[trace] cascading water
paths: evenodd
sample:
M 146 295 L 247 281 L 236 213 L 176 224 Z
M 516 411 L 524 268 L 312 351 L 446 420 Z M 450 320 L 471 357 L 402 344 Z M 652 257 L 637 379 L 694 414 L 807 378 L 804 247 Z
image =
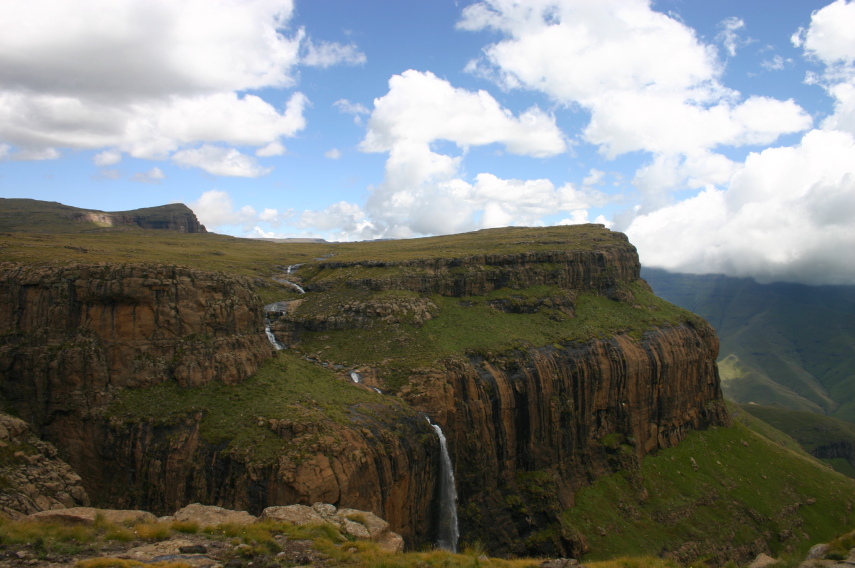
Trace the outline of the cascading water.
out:
M 350 371 L 350 376 L 353 382 L 357 384 L 361 382 L 361 375 L 354 371 Z
M 300 294 L 304 294 L 305 290 L 299 285 L 287 279 L 274 277 L 276 281 L 290 286 L 296 289 Z M 287 266 L 285 275 L 289 275 L 301 265 L 299 264 Z
M 457 498 L 453 468 L 447 447 L 446 439 L 439 425 L 432 423 L 429 417 L 424 416 L 439 438 L 441 451 L 440 478 L 440 492 L 439 523 L 437 542 L 438 547 L 456 554 L 459 534 L 457 511 Z
M 276 350 L 281 350 L 285 348 L 283 344 L 277 340 L 272 331 L 269 322 L 265 327 L 265 332 L 269 340 Z

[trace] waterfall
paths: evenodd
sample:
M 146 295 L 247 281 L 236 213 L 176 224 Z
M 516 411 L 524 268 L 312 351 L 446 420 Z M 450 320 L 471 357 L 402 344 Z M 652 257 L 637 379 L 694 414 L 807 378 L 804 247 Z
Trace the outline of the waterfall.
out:
M 265 327 L 265 332 L 268 339 L 275 348 L 277 350 L 281 350 L 285 347 L 282 343 L 277 340 L 272 331 L 269 322 Z
M 353 382 L 356 383 L 360 383 L 361 379 L 361 378 L 360 374 L 354 371 L 350 371 L 350 376 Z
M 439 526 L 437 542 L 438 547 L 456 554 L 459 534 L 457 511 L 457 498 L 453 468 L 447 447 L 446 439 L 439 425 L 432 423 L 429 417 L 424 416 L 439 438 L 441 452 Z

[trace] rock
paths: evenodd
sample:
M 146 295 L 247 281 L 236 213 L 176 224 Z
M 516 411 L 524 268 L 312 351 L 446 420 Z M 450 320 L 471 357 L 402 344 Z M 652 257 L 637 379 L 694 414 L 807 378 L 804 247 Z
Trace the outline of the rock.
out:
M 376 539 L 389 530 L 389 523 L 384 520 L 373 513 L 346 508 L 342 508 L 335 513 L 335 517 L 341 522 L 348 521 L 355 521 L 365 527 L 369 536 L 367 538 Z
M 405 543 L 403 538 L 399 534 L 389 531 L 387 531 L 378 537 L 375 542 L 380 550 L 389 553 L 399 553 L 404 551 Z
M 157 521 L 157 517 L 147 511 L 133 510 L 123 510 L 101 509 L 89 507 L 76 507 L 67 509 L 43 511 L 29 515 L 23 520 L 38 522 L 62 522 L 74 524 L 93 524 L 98 517 L 103 518 L 106 522 L 114 524 L 125 524 L 130 525 L 140 523 L 152 523 Z
M 292 523 L 296 525 L 317 524 L 324 524 L 326 521 L 314 508 L 303 505 L 289 505 L 287 506 L 275 506 L 265 508 L 259 518 L 261 521 L 267 520 Z
M 806 556 L 805 560 L 814 560 L 823 558 L 829 550 L 829 544 L 825 543 L 821 543 L 815 545 L 811 547 Z
M 255 516 L 251 515 L 245 511 L 235 511 L 216 506 L 208 506 L 195 503 L 182 508 L 174 513 L 174 520 L 180 522 L 195 523 L 201 528 L 223 524 L 244 525 L 252 524 L 258 520 Z
M 755 559 L 749 566 L 749 568 L 764 568 L 780 562 L 764 553 L 760 553 Z

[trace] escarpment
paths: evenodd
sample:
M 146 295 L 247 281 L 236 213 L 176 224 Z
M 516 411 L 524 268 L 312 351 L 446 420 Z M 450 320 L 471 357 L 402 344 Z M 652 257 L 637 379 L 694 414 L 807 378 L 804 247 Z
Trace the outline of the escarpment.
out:
M 706 322 L 656 298 L 641 279 L 636 251 L 624 236 L 596 225 L 539 229 L 505 229 L 403 244 L 386 242 L 330 247 L 332 257 L 300 252 L 298 268 L 269 275 L 263 298 L 271 311 L 265 315 L 250 280 L 188 268 L 106 264 L 58 268 L 6 266 L 0 274 L 0 369 L 3 395 L 75 466 L 95 504 L 166 512 L 195 501 L 257 513 L 268 506 L 319 501 L 378 513 L 414 547 L 436 539 L 440 445 L 427 417 L 444 431 L 457 483 L 461 539 L 481 542 L 497 553 L 580 554 L 586 537 L 562 521 L 561 512 L 573 505 L 575 491 L 597 477 L 635 464 L 650 452 L 676 445 L 689 430 L 727 423 L 716 370 L 717 340 Z M 275 352 L 265 336 L 265 325 L 287 349 Z

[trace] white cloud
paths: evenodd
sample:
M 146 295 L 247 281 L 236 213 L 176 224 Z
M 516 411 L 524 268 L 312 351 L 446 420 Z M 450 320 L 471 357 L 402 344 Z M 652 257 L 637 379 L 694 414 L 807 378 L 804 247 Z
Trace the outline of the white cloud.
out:
M 492 29 L 504 35 L 504 39 L 486 47 L 483 59 L 471 62 L 468 69 L 492 78 L 505 88 L 523 88 L 543 92 L 561 105 L 580 105 L 592 114 L 584 133 L 586 141 L 598 145 L 609 158 L 639 150 L 657 153 L 680 153 L 714 148 L 718 146 L 770 143 L 782 134 L 800 131 L 810 127 L 810 116 L 794 102 L 754 96 L 740 103 L 739 93 L 723 87 L 719 80 L 724 70 L 714 47 L 701 43 L 692 29 L 667 15 L 653 11 L 647 0 L 533 0 L 523 3 L 500 0 L 486 0 L 466 7 L 458 27 L 470 30 Z M 778 121 L 754 120 L 754 114 L 778 116 Z M 737 20 L 726 24 L 732 32 L 739 27 Z
M 490 174 L 477 175 L 473 184 L 464 180 L 461 172 L 463 157 L 470 147 L 500 144 L 510 153 L 542 158 L 558 155 L 566 151 L 567 145 L 552 116 L 534 107 L 515 115 L 503 107 L 487 92 L 460 89 L 428 72 L 409 70 L 390 79 L 388 94 L 375 100 L 365 137 L 359 146 L 362 151 L 387 153 L 384 182 L 373 189 L 363 211 L 372 222 L 358 225 L 362 238 L 407 237 L 422 234 L 444 234 L 500 225 L 538 223 L 543 216 L 559 212 L 570 202 L 580 201 L 580 194 L 568 186 L 556 189 L 549 180 L 504 180 Z M 346 112 L 354 108 L 348 101 L 339 101 L 336 105 Z M 438 150 L 442 142 L 451 142 L 458 150 Z M 347 217 L 350 226 L 358 226 L 355 217 Z M 327 215 L 329 219 L 341 218 L 341 212 Z
M 339 149 L 335 148 L 331 148 L 331 149 L 325 152 L 324 156 L 329 159 L 336 160 L 340 159 L 342 155 L 342 153 Z
M 234 226 L 244 226 L 248 230 L 259 221 L 259 216 L 254 208 L 250 206 L 244 206 L 237 210 L 230 196 L 227 192 L 219 190 L 211 190 L 203 193 L 197 201 L 188 204 L 202 224 L 210 230 L 229 225 Z M 269 216 L 267 210 L 264 215 Z
M 452 141 L 460 147 L 501 143 L 512 153 L 540 157 L 552 156 L 566 151 L 566 143 L 553 117 L 534 106 L 515 117 L 485 91 L 474 92 L 455 88 L 448 82 L 431 73 L 408 70 L 389 79 L 389 93 L 375 100 L 375 107 L 368 124 L 368 131 L 360 146 L 364 152 L 390 152 L 399 144 L 425 144 L 438 140 Z
M 262 167 L 251 157 L 245 155 L 235 149 L 205 144 L 200 147 L 182 150 L 173 154 L 172 160 L 179 165 L 197 167 L 213 175 L 254 178 L 268 174 L 272 169 Z
M 0 140 L 16 149 L 17 159 L 37 159 L 53 148 L 106 149 L 95 157 L 96 165 L 106 166 L 123 153 L 146 159 L 168 159 L 173 153 L 190 151 L 200 143 L 258 147 L 262 157 L 281 146 L 280 138 L 293 136 L 306 127 L 303 112 L 309 100 L 295 92 L 282 110 L 246 91 L 264 88 L 285 88 L 294 86 L 301 50 L 312 53 L 313 64 L 353 63 L 359 54 L 355 47 L 311 41 L 303 29 L 289 32 L 288 25 L 293 13 L 293 0 L 190 0 L 179 2 L 154 2 L 146 0 L 33 0 L 25 2 L 4 1 L 0 30 Z
M 786 57 L 786 59 L 779 55 L 776 55 L 771 58 L 773 59 L 765 60 L 761 61 L 761 67 L 769 71 L 776 71 L 785 69 L 787 65 L 792 64 L 792 59 Z
M 148 171 L 143 173 L 139 172 L 135 174 L 131 177 L 131 181 L 143 183 L 147 183 L 158 184 L 167 177 L 160 168 L 154 167 Z
M 837 0 L 812 14 L 810 27 L 806 30 L 800 29 L 791 39 L 796 47 L 803 47 L 808 54 L 817 58 L 827 65 L 848 64 L 855 62 L 855 36 L 852 32 L 855 27 L 855 2 L 843 0 Z
M 359 103 L 353 103 L 346 99 L 339 99 L 332 104 L 341 112 L 352 115 L 354 123 L 361 126 L 363 123 L 363 115 L 369 115 L 371 110 Z
M 255 155 L 259 157 L 269 157 L 282 155 L 286 153 L 286 149 L 279 141 L 275 141 L 255 151 Z
M 735 17 L 728 17 L 721 21 L 717 26 L 722 30 L 717 34 L 716 39 L 723 44 L 728 54 L 732 57 L 736 55 L 736 48 L 746 44 L 749 40 L 741 40 L 737 32 L 745 27 L 745 23 L 742 19 Z
M 797 281 L 812 284 L 855 284 L 855 265 L 848 261 L 846 252 L 855 249 L 855 139 L 847 133 L 815 130 L 805 135 L 798 146 L 767 149 L 759 153 L 752 153 L 725 189 L 708 188 L 695 197 L 635 218 L 626 232 L 639 251 L 643 264 L 681 272 L 700 273 L 723 273 L 736 276 L 752 276 L 762 281 Z
M 309 66 L 322 67 L 328 67 L 339 64 L 360 65 L 366 63 L 366 58 L 365 54 L 361 52 L 355 44 L 350 44 L 344 45 L 332 42 L 321 42 L 316 44 L 308 38 L 305 43 L 305 54 L 302 59 L 302 63 Z
M 122 154 L 120 151 L 113 149 L 108 149 L 95 155 L 93 159 L 94 164 L 100 167 L 104 167 L 114 165 L 120 162 L 122 158 Z

